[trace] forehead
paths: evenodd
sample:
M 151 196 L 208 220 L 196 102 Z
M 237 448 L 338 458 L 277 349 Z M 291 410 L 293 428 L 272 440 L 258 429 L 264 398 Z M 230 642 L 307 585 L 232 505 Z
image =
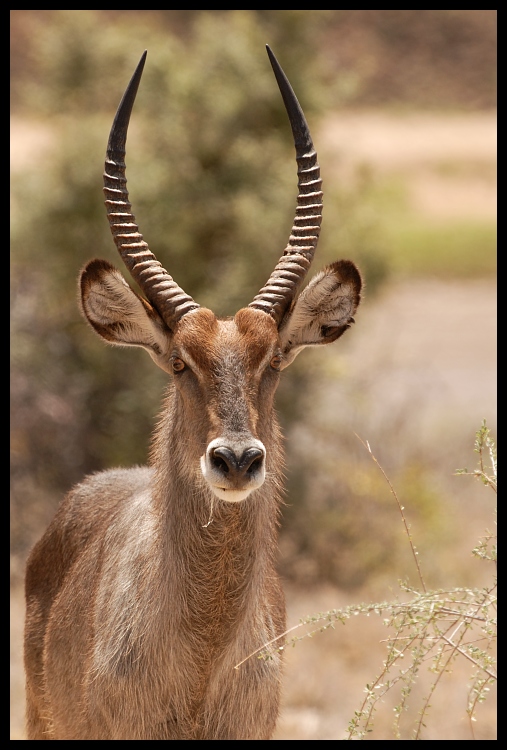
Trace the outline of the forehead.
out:
M 242 308 L 233 319 L 220 320 L 209 310 L 201 308 L 181 319 L 174 341 L 176 347 L 180 347 L 188 353 L 199 367 L 215 367 L 230 356 L 239 357 L 252 367 L 259 365 L 278 345 L 278 333 L 275 321 L 267 314 L 251 308 Z

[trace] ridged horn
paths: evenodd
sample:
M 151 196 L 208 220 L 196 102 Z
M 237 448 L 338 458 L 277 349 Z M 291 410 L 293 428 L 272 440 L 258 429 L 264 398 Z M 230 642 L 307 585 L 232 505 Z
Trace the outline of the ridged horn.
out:
M 132 212 L 127 187 L 125 158 L 127 133 L 132 110 L 147 55 L 145 50 L 120 103 L 110 132 L 105 163 L 104 184 L 105 204 L 113 238 L 120 254 L 130 273 L 149 301 L 157 310 L 169 328 L 173 329 L 182 316 L 200 306 L 179 287 L 152 253 L 139 230 Z
M 285 106 L 291 126 L 295 145 L 298 170 L 298 192 L 296 213 L 288 244 L 267 283 L 255 297 L 249 306 L 265 311 L 273 317 L 279 326 L 295 297 L 296 297 L 313 259 L 319 236 L 322 214 L 322 196 L 320 170 L 317 160 L 317 156 L 303 111 L 285 74 L 268 45 L 266 45 L 267 51 Z

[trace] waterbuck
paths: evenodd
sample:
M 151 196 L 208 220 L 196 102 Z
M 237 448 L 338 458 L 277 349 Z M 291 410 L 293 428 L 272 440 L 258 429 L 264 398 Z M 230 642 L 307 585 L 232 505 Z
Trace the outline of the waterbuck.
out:
M 306 120 L 286 76 L 269 47 L 268 54 L 291 124 L 296 149 L 299 195 L 289 242 L 268 281 L 249 305 L 225 320 L 193 301 L 161 266 L 139 232 L 127 193 L 124 158 L 128 124 L 146 58 L 145 51 L 120 103 L 109 137 L 104 176 L 105 203 L 114 241 L 127 268 L 146 298 L 136 295 L 115 268 L 104 260 L 91 260 L 80 274 L 81 309 L 92 328 L 108 343 L 143 347 L 172 379 L 153 440 L 150 466 L 105 471 L 88 477 L 65 497 L 46 533 L 33 549 L 27 563 L 25 655 L 28 739 L 270 739 L 280 710 L 281 654 L 275 650 L 271 659 L 249 658 L 236 670 L 238 662 L 285 630 L 285 601 L 276 569 L 277 540 L 283 461 L 280 431 L 272 404 L 281 372 L 304 347 L 332 343 L 349 328 L 360 300 L 361 276 L 352 261 L 338 261 L 325 268 L 301 291 L 301 286 L 311 264 L 320 231 L 322 204 L 320 170 Z

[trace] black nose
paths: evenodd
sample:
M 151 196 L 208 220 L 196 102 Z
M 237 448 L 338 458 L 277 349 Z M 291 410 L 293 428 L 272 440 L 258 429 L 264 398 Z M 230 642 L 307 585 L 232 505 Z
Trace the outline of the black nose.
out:
M 230 479 L 246 476 L 253 474 L 256 470 L 261 468 L 264 458 L 264 453 L 259 448 L 253 447 L 245 449 L 239 459 L 232 449 L 226 446 L 218 446 L 211 451 L 211 459 L 214 467 L 222 473 L 228 475 Z

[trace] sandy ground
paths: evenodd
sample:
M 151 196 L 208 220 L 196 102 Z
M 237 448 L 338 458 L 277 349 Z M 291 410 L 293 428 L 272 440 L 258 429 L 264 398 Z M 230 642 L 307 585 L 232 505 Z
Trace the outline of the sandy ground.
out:
M 386 289 L 380 297 L 365 304 L 360 319 L 343 352 L 349 374 L 359 377 L 367 370 L 376 372 L 373 395 L 378 391 L 378 419 L 382 419 L 396 401 L 417 397 L 423 405 L 417 430 L 431 434 L 437 424 L 452 416 L 471 437 L 484 417 L 492 425 L 496 419 L 496 287 L 493 281 L 443 283 L 438 281 L 406 282 Z M 464 215 L 491 219 L 496 212 L 496 185 L 490 174 L 496 160 L 496 121 L 493 114 L 454 117 L 415 115 L 401 117 L 372 113 L 340 115 L 330 119 L 322 128 L 320 152 L 340 162 L 370 161 L 379 169 L 411 175 L 413 196 L 420 211 L 436 217 Z M 287 653 L 283 708 L 275 739 L 343 739 L 348 722 L 361 702 L 365 683 L 377 673 L 382 660 L 384 632 L 380 623 L 360 617 L 355 623 L 304 641 Z M 457 671 L 446 683 L 435 704 L 425 739 L 472 739 L 465 712 L 467 676 Z M 11 739 L 24 739 L 23 720 L 22 626 L 24 607 L 19 587 L 11 592 Z M 287 587 L 290 626 L 308 614 L 361 601 L 361 592 L 346 593 L 326 586 L 309 591 Z M 42 128 L 30 132 L 25 123 L 13 121 L 11 149 L 13 168 L 26 167 L 36 152 L 40 156 L 51 144 L 51 136 Z M 475 734 L 476 739 L 496 739 L 494 699 L 481 708 Z M 458 178 L 439 175 L 434 165 L 449 160 L 483 165 Z M 392 708 L 387 706 L 380 720 L 381 739 L 391 739 Z

